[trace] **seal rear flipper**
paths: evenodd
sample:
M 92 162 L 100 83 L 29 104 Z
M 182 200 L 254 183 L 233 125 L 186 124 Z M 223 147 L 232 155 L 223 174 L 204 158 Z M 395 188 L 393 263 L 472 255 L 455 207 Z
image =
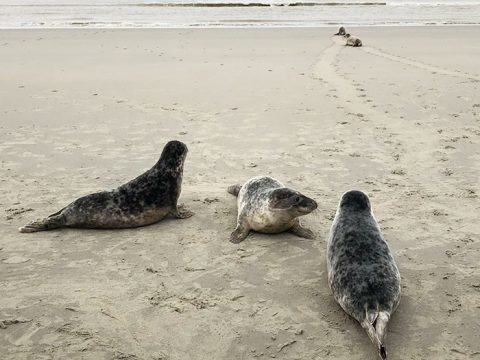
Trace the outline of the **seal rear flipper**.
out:
M 238 195 L 242 186 L 238 184 L 234 184 L 236 185 L 229 186 L 227 189 L 227 192 L 235 196 L 239 196 Z
M 374 344 L 379 352 L 379 354 L 382 359 L 386 359 L 386 353 L 385 348 L 381 342 L 380 342 L 376 333 L 375 327 L 369 322 L 367 318 L 361 322 L 361 326 L 364 328 L 373 344 Z M 382 351 L 383 348 L 383 353 Z
M 385 346 L 382 344 L 381 346 L 380 344 L 380 349 L 379 351 L 380 357 L 384 360 L 388 359 L 387 358 L 387 354 Z
M 66 225 L 65 217 L 61 215 L 51 215 L 50 217 L 40 220 L 34 221 L 20 228 L 19 227 L 19 231 L 23 233 L 29 233 L 41 231 L 45 231 L 53 229 L 62 227 Z
M 384 344 L 384 339 L 386 334 L 387 324 L 389 320 L 390 314 L 385 311 L 380 311 L 375 307 L 367 306 L 365 310 L 365 318 L 361 324 L 366 331 L 372 343 L 376 346 L 379 353 L 380 358 L 384 360 L 387 359 L 387 353 L 386 348 Z
M 373 309 L 367 309 L 366 312 L 366 317 L 368 322 L 374 326 L 376 320 L 378 316 L 378 311 Z
M 390 313 L 385 311 L 379 311 L 375 326 L 376 333 L 380 343 L 380 350 L 379 348 L 381 358 L 385 360 L 387 355 L 386 353 L 386 349 L 384 345 L 384 340 L 386 336 L 387 326 L 388 323 L 390 318 Z

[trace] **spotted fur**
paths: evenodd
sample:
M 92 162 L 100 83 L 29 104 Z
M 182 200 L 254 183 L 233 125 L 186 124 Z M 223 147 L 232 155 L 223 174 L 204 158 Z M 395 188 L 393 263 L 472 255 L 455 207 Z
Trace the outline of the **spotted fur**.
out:
M 359 47 L 360 47 L 363 45 L 361 40 L 358 38 L 349 34 L 345 34 L 344 36 L 346 39 L 346 46 Z
M 349 191 L 342 196 L 330 233 L 327 245 L 327 262 L 328 280 L 335 299 L 346 312 L 360 323 L 376 346 L 382 359 L 386 359 L 386 349 L 384 343 L 387 323 L 400 302 L 400 274 L 390 250 L 382 236 L 378 225 L 371 210 L 370 202 L 366 194 L 359 191 Z
M 177 208 L 177 202 L 181 192 L 181 187 L 184 161 L 188 150 L 185 144 L 178 141 L 170 141 L 164 148 L 159 160 L 152 168 L 136 178 L 121 186 L 111 191 L 104 191 L 87 195 L 76 200 L 58 212 L 45 219 L 33 222 L 21 228 L 19 232 L 33 232 L 47 230 L 62 227 L 91 228 L 127 228 L 148 225 L 159 221 L 167 216 L 172 215 L 183 218 L 193 215 L 189 211 Z

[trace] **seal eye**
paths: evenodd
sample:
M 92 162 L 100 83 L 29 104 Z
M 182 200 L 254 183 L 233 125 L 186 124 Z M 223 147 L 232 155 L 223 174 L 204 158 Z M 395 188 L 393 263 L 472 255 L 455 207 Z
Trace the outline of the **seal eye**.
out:
M 299 196 L 296 196 L 295 199 L 295 203 L 300 203 L 301 199 Z

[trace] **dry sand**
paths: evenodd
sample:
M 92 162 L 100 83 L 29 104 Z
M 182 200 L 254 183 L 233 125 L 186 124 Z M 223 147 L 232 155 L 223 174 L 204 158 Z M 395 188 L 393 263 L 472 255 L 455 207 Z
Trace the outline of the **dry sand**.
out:
M 348 189 L 359 188 L 370 194 L 376 217 L 394 253 L 402 275 L 403 301 L 391 321 L 387 343 L 391 359 L 480 359 L 479 183 L 480 173 L 480 27 L 402 28 L 348 29 L 363 40 L 364 48 L 348 48 L 330 36 L 336 29 L 111 30 L 0 31 L 0 212 L 0 321 L 0 350 L 2 359 L 171 359 L 376 359 L 376 351 L 361 328 L 336 305 L 326 282 L 325 241 L 340 195 Z M 149 168 L 157 159 L 166 141 L 179 138 L 189 145 L 181 201 L 197 213 L 187 220 L 169 220 L 144 228 L 117 231 L 65 230 L 21 235 L 16 229 L 29 221 L 54 212 L 81 195 L 119 185 Z M 236 220 L 236 200 L 226 192 L 226 186 L 266 173 L 318 200 L 320 209 L 302 220 L 318 236 L 314 242 L 285 234 L 273 236 L 254 234 L 238 246 L 227 242 Z

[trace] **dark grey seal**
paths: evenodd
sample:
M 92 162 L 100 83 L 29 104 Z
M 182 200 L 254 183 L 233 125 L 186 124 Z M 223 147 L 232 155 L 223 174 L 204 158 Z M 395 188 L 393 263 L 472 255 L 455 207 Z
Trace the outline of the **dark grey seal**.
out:
M 61 210 L 44 219 L 33 222 L 19 229 L 20 232 L 34 232 L 48 230 L 63 227 L 88 228 L 101 228 L 105 229 L 138 227 L 155 223 L 168 216 L 173 216 L 179 218 L 188 218 L 194 214 L 183 208 L 178 207 L 177 203 L 181 190 L 183 167 L 188 150 L 184 143 L 177 141 L 171 141 L 165 145 L 159 160 L 151 169 L 134 179 L 114 190 L 95 193 L 79 198 Z
M 350 35 L 351 34 L 347 34 L 343 36 L 346 38 L 346 46 L 359 47 L 363 46 L 362 45 L 362 41 L 358 38 Z
M 400 284 L 400 274 L 390 250 L 382 235 L 372 212 L 368 196 L 360 191 L 349 191 L 342 196 L 331 230 L 327 246 L 327 262 L 328 280 L 335 299 L 348 314 L 357 320 L 366 331 L 372 342 L 377 348 L 381 358 L 386 360 L 387 354 L 384 342 L 388 321 L 400 302 L 401 289 Z
M 341 26 L 338 31 L 338 32 L 333 35 L 337 35 L 344 36 L 346 33 L 346 31 L 344 27 L 342 26 Z
M 248 180 L 243 186 L 239 185 L 230 186 L 227 191 L 231 194 L 237 196 L 238 210 L 237 225 L 235 231 L 231 234 L 230 241 L 233 243 L 238 243 L 244 240 L 248 235 L 251 230 L 266 233 L 279 233 L 288 230 L 297 236 L 311 239 L 315 238 L 313 232 L 301 226 L 298 217 L 309 213 L 317 208 L 317 204 L 314 200 L 307 197 L 296 191 L 286 187 L 278 181 L 268 176 L 259 176 Z

